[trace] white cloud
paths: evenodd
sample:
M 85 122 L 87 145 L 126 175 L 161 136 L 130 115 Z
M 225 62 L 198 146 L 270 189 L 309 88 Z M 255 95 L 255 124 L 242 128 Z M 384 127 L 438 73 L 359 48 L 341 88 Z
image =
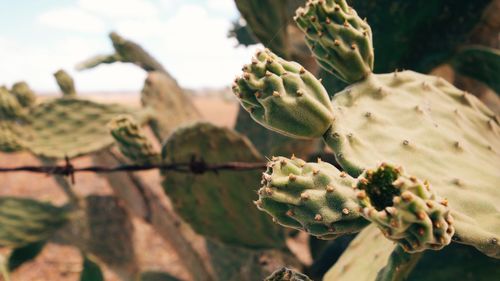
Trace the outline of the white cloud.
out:
M 54 9 L 44 12 L 37 17 L 38 22 L 47 26 L 59 29 L 67 30 L 71 31 L 84 32 L 97 33 L 102 31 L 105 27 L 105 23 L 99 18 L 87 12 L 77 8 L 73 7 L 66 7 L 64 8 L 58 8 Z
M 231 16 L 236 17 L 237 13 L 236 6 L 234 2 L 234 0 L 207 0 L 207 7 L 211 10 L 216 12 L 221 13 L 227 16 Z
M 0 84 L 6 82 L 11 83 L 17 80 L 25 80 L 36 89 L 46 91 L 56 91 L 57 86 L 52 76 L 53 72 L 60 68 L 64 68 L 74 75 L 78 90 L 83 91 L 141 90 L 145 73 L 139 67 L 129 64 L 104 65 L 95 69 L 82 72 L 73 72 L 76 63 L 92 55 L 113 52 L 108 39 L 101 32 L 114 28 L 123 36 L 139 43 L 163 64 L 183 86 L 191 88 L 212 87 L 222 87 L 230 84 L 236 74 L 240 73 L 242 65 L 249 62 L 255 48 L 249 49 L 242 47 L 234 48 L 237 42 L 226 37 L 233 17 L 226 15 L 236 13 L 231 0 L 206 0 L 201 4 L 187 4 L 182 0 L 165 0 L 156 3 L 160 11 L 155 10 L 155 6 L 148 1 L 130 0 L 80 0 L 71 7 L 57 8 L 44 12 L 36 20 L 55 29 L 52 38 L 36 44 L 22 44 L 13 37 L 0 40 Z M 74 33 L 69 37 L 62 33 L 56 33 L 62 29 L 85 32 L 90 34 Z
M 242 65 L 248 62 L 254 50 L 243 48 L 234 48 L 235 42 L 226 37 L 230 26 L 230 19 L 211 17 L 206 10 L 199 6 L 191 5 L 185 5 L 179 9 L 178 13 L 167 21 L 164 32 L 164 41 L 162 51 L 164 58 L 165 67 L 176 76 L 181 84 L 190 87 L 218 87 L 230 84 L 234 77 L 240 70 Z
M 120 19 L 127 18 L 125 19 L 136 18 L 143 18 L 154 17 L 158 15 L 158 7 L 154 4 L 148 0 L 78 0 L 78 6 L 83 9 L 97 14 L 103 16 L 114 19 Z
M 78 62 L 93 54 L 102 53 L 108 48 L 107 42 L 99 43 L 99 41 L 85 40 L 78 37 L 67 37 L 58 41 L 52 47 L 26 46 L 18 43 L 10 38 L 0 38 L 0 73 L 0 84 L 7 82 L 10 86 L 13 82 L 24 80 L 36 90 L 42 92 L 58 92 L 58 87 L 52 74 L 59 69 L 65 69 L 74 77 L 77 90 L 81 92 L 95 91 L 140 90 L 144 81 L 145 73 L 135 66 L 123 64 L 99 67 L 94 70 L 79 72 L 74 71 L 74 65 Z

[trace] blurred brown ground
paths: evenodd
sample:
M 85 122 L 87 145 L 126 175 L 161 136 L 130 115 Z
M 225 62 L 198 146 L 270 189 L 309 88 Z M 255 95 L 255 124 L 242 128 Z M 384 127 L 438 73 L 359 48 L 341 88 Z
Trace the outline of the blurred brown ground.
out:
M 35 260 L 23 265 L 11 275 L 11 281 L 78 281 L 82 263 L 79 251 L 75 247 L 65 246 L 49 243 Z M 164 242 L 154 231 L 151 227 L 138 219 L 134 219 L 135 231 L 135 247 L 139 262 L 142 270 L 158 270 L 167 272 L 183 280 L 189 280 L 187 270 L 181 265 L 180 258 L 175 255 L 171 245 Z M 55 204 L 64 204 L 65 196 L 52 178 L 44 175 L 25 173 L 11 173 L 9 174 L 0 174 L 0 196 L 7 195 L 29 197 L 53 202 Z M 195 96 L 193 100 L 207 122 L 211 122 L 217 125 L 230 127 L 234 126 L 238 105 L 235 100 L 214 95 L 209 96 Z M 90 194 L 110 194 L 111 190 L 104 179 L 92 174 L 77 174 L 74 190 L 80 195 L 84 196 Z M 28 153 L 10 154 L 0 154 L 0 166 L 5 167 L 39 164 L 39 161 Z M 84 97 L 104 102 L 113 102 L 125 104 L 132 106 L 139 106 L 139 95 L 88 95 Z M 160 180 L 157 171 L 140 172 L 144 179 L 159 186 Z M 74 166 L 91 165 L 90 157 L 83 157 L 72 161 Z M 105 281 L 118 281 L 117 275 L 104 267 Z M 5 249 L 0 249 L 0 254 L 6 255 L 9 251 Z M 0 281 L 4 281 L 1 276 Z

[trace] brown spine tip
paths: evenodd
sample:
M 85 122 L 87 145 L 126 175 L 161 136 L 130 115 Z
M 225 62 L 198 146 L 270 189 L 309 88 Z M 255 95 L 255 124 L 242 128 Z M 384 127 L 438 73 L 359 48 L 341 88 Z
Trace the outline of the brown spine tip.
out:
M 344 215 L 348 215 L 350 213 L 349 209 L 345 208 L 344 209 L 343 207 L 342 212 Z
M 316 214 L 314 218 L 315 221 L 322 221 L 323 219 L 323 218 L 320 214 Z
M 334 192 L 334 187 L 331 185 L 327 185 L 326 190 L 329 194 L 330 193 Z

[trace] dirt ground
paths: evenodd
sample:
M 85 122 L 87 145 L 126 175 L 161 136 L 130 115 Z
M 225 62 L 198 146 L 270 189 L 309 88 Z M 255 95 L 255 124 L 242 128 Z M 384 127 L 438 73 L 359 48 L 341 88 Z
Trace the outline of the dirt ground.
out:
M 35 260 L 24 264 L 11 275 L 11 281 L 77 281 L 82 268 L 82 262 L 79 251 L 73 247 L 49 243 Z M 134 219 L 135 233 L 134 237 L 137 256 L 142 270 L 157 270 L 164 271 L 184 280 L 189 278 L 188 271 L 183 267 L 179 258 L 175 255 L 171 245 L 164 242 L 154 231 L 151 227 L 138 219 Z M 44 175 L 24 173 L 12 173 L 10 174 L 0 174 L 0 196 L 7 195 L 29 197 L 52 202 L 59 205 L 65 203 L 65 195 L 56 184 L 52 178 Z M 215 97 L 193 97 L 194 102 L 207 121 L 222 126 L 233 127 L 239 104 L 235 101 L 213 96 Z M 91 174 L 78 174 L 74 189 L 79 195 L 98 194 L 110 194 L 111 190 L 105 180 Z M 0 154 L 0 166 L 4 167 L 26 165 L 36 165 L 40 162 L 28 153 Z M 92 96 L 89 98 L 106 102 L 118 102 L 130 105 L 139 105 L 139 95 L 125 97 L 117 95 L 103 97 Z M 149 182 L 160 182 L 158 174 L 153 171 L 140 173 Z M 71 162 L 76 166 L 91 165 L 89 157 L 83 157 Z M 118 277 L 111 271 L 104 268 L 105 280 L 110 281 L 119 281 Z M 0 254 L 5 256 L 9 253 L 7 249 L 0 249 Z M 4 281 L 1 276 L 0 281 Z

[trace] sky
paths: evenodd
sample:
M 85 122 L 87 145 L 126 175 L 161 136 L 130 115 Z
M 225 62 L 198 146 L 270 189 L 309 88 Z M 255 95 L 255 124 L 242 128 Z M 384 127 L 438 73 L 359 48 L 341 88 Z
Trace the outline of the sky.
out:
M 77 71 L 73 68 L 77 63 L 93 55 L 114 52 L 107 34 L 111 31 L 116 31 L 123 36 L 138 43 L 159 60 L 183 87 L 195 89 L 226 87 L 240 71 L 242 65 L 248 62 L 257 47 L 236 47 L 236 41 L 226 37 L 232 21 L 238 18 L 238 12 L 232 0 L 0 0 L 0 85 L 11 86 L 15 81 L 25 80 L 35 90 L 41 92 L 53 92 L 59 90 L 51 74 L 62 68 L 68 71 L 74 77 L 77 89 L 81 92 L 104 91 L 139 91 L 142 87 L 146 74 L 142 69 L 130 64 L 117 63 L 110 65 L 103 65 L 91 70 Z

